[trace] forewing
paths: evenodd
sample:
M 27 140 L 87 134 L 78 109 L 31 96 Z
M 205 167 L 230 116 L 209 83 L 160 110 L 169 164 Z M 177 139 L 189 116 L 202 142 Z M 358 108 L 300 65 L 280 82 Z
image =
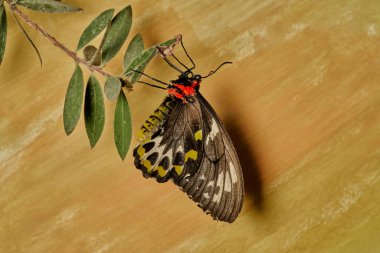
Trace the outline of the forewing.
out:
M 201 94 L 197 94 L 196 97 L 200 104 L 201 108 L 203 123 L 203 155 L 201 159 L 199 167 L 195 174 L 189 177 L 185 177 L 180 180 L 174 182 L 185 192 L 207 213 L 211 214 L 214 219 L 229 222 L 233 222 L 237 217 L 242 207 L 244 197 L 243 178 L 239 160 L 231 140 L 220 120 L 215 112 Z

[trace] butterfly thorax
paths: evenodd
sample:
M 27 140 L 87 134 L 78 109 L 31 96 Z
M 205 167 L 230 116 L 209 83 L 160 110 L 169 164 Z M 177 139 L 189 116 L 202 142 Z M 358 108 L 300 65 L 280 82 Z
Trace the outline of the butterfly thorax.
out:
M 192 101 L 191 97 L 195 96 L 197 93 L 199 89 L 201 81 L 201 76 L 199 75 L 193 75 L 192 72 L 186 72 L 182 74 L 181 74 L 178 79 L 174 80 L 171 81 L 172 84 L 168 87 L 168 93 L 172 96 L 176 98 L 181 100 L 186 103 Z

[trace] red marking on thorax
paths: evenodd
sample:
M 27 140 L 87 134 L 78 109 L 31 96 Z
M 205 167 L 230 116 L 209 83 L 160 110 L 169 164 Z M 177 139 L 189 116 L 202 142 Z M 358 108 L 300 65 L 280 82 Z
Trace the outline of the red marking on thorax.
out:
M 199 87 L 200 81 L 194 80 L 193 79 L 191 86 L 186 86 L 182 84 L 173 84 L 174 88 L 172 88 L 168 89 L 168 93 L 175 96 L 176 97 L 185 101 L 185 97 L 194 96 L 196 92 L 196 88 Z

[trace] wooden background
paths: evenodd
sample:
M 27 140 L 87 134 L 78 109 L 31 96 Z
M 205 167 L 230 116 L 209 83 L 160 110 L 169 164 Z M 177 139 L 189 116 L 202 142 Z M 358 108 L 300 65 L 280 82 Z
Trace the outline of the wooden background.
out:
M 234 224 L 217 223 L 207 216 L 172 183 L 160 184 L 143 178 L 133 165 L 130 151 L 125 162 L 120 161 L 113 143 L 113 117 L 114 103 L 106 102 L 107 119 L 103 136 L 94 149 L 90 149 L 82 119 L 73 134 L 67 138 L 63 129 L 62 114 L 65 92 L 74 67 L 73 61 L 39 35 L 27 28 L 42 54 L 44 65 L 39 67 L 36 55 L 9 13 L 9 34 L 5 58 L 0 69 L 0 252 L 202 252 L 346 252 L 380 252 L 380 113 L 380 4 L 379 0 L 265 1 L 261 0 L 209 1 L 87 1 L 71 0 L 66 2 L 82 7 L 85 13 L 54 15 L 29 12 L 31 17 L 71 49 L 75 48 L 81 32 L 94 17 L 107 8 L 122 8 L 130 2 L 133 8 L 134 22 L 131 35 L 141 31 L 147 47 L 181 33 L 188 50 L 197 63 L 196 73 L 205 74 L 224 61 L 231 60 L 235 64 L 225 67 L 204 82 L 201 91 L 214 107 L 227 127 L 239 153 L 244 173 L 246 192 L 244 209 Z M 137 85 L 128 98 L 132 111 L 134 132 L 160 103 L 165 95 L 164 91 Z M 148 66 L 147 73 L 165 80 L 172 80 L 177 74 L 158 58 Z M 107 71 L 117 74 L 121 71 L 122 53 L 107 67 Z

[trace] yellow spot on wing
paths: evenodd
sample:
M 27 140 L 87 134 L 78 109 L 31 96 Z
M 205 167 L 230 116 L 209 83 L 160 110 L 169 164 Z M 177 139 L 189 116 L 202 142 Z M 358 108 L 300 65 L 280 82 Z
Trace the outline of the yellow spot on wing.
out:
M 202 130 L 198 130 L 195 134 L 194 137 L 195 135 L 195 140 L 198 141 L 198 140 L 202 140 Z
M 183 165 L 174 165 L 174 168 L 177 174 L 177 175 L 181 175 L 183 171 Z
M 197 158 L 197 151 L 193 150 L 189 150 L 185 155 L 185 162 L 186 162 L 190 159 L 196 160 Z
M 152 166 L 150 161 L 146 160 L 142 160 L 141 163 L 145 168 L 146 166 L 148 173 L 150 171 Z
M 160 177 L 164 177 L 167 173 L 167 172 L 162 166 L 158 166 L 157 169 L 158 173 Z
M 140 159 L 141 158 L 143 157 L 145 153 L 145 149 L 140 145 L 137 150 L 137 155 L 138 153 Z

